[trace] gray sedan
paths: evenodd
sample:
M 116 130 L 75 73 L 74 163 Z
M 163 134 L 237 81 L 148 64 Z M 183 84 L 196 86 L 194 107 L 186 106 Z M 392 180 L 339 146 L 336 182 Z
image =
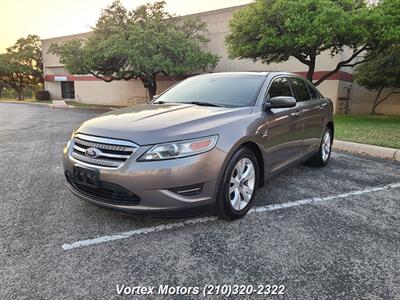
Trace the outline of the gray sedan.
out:
M 279 72 L 220 73 L 195 76 L 181 82 L 164 92 L 150 104 L 135 106 L 110 112 L 85 122 L 74 131 L 64 151 L 64 168 L 68 186 L 75 195 L 96 205 L 133 213 L 148 213 L 155 214 L 182 211 L 192 212 L 199 208 L 212 208 L 217 215 L 230 220 L 244 216 L 252 206 L 256 192 L 270 177 L 295 164 L 304 162 L 316 166 L 325 166 L 329 160 L 334 130 L 332 101 L 321 94 L 310 82 L 295 74 Z

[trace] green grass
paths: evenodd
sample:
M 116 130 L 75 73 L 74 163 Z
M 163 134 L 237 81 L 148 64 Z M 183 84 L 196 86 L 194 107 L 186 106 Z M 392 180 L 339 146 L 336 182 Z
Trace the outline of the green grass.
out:
M 369 144 L 400 149 L 400 116 L 367 115 L 335 115 L 335 137 L 336 139 L 360 143 Z
M 103 109 L 118 108 L 122 108 L 125 106 L 119 106 L 105 105 L 93 104 L 89 104 L 75 101 L 71 101 L 67 100 L 66 103 L 71 106 L 82 108 L 99 109 Z

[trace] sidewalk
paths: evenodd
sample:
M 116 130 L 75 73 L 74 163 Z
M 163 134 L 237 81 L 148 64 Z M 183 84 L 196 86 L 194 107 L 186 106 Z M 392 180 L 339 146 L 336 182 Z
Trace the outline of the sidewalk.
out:
M 64 109 L 68 109 L 69 107 L 64 100 L 53 100 L 52 108 L 56 108 L 55 109 L 59 108 Z
M 334 140 L 333 144 L 333 148 L 337 150 L 341 150 L 360 154 L 364 154 L 369 156 L 395 160 L 400 162 L 400 149 L 390 148 L 366 144 L 362 144 L 351 142 L 338 140 Z

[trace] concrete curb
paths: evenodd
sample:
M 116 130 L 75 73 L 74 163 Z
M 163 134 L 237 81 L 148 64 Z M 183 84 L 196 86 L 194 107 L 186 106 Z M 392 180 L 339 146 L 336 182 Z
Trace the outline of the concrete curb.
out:
M 0 103 L 9 103 L 22 104 L 39 105 L 46 106 L 50 106 L 53 104 L 45 103 L 40 103 L 34 102 L 22 101 L 14 100 L 16 101 L 10 100 L 6 100 L 8 101 L 0 101 Z
M 383 147 L 373 145 L 350 142 L 338 140 L 334 140 L 333 145 L 332 145 L 334 149 L 339 150 L 368 155 L 369 156 L 382 158 L 395 160 L 400 162 L 400 149 Z
M 117 109 L 119 108 L 103 107 L 100 106 L 96 107 L 84 107 L 68 105 L 70 109 L 83 110 L 90 110 L 100 112 L 107 112 L 112 111 Z M 123 108 L 122 106 L 121 108 Z
M 69 105 L 64 102 L 66 101 L 62 101 L 61 105 L 58 103 L 54 103 L 55 102 L 61 102 L 59 101 L 53 101 L 53 103 L 44 103 L 31 102 L 14 100 L 7 100 L 5 101 L 0 101 L 0 104 L 3 103 L 28 104 L 33 105 L 38 105 L 47 106 L 53 109 L 67 109 L 86 110 L 90 110 L 100 112 L 107 112 L 115 110 L 120 108 L 104 106 L 84 107 Z M 125 107 L 120 107 L 123 108 Z

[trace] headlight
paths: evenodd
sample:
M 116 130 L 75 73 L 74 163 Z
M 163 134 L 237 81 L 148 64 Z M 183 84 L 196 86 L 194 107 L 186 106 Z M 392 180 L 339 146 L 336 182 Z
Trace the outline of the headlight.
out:
M 179 158 L 190 156 L 206 152 L 212 149 L 215 145 L 219 136 L 210 136 L 206 137 L 197 139 L 161 144 L 155 145 L 139 158 L 139 161 L 149 161 L 170 159 Z

